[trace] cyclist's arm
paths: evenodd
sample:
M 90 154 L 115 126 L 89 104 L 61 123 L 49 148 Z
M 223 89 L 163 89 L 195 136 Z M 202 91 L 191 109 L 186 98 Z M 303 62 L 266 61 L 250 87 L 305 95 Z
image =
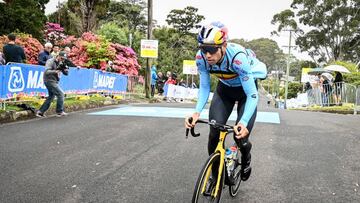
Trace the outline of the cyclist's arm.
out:
M 195 109 L 197 113 L 201 113 L 207 102 L 210 92 L 210 75 L 206 68 L 206 65 L 202 55 L 201 55 L 200 51 L 199 51 L 196 56 L 196 62 L 199 74 L 200 74 L 200 81 L 198 99 L 196 106 L 196 109 Z
M 247 126 L 249 121 L 256 109 L 258 101 L 258 92 L 255 83 L 254 77 L 252 73 L 250 63 L 247 57 L 244 53 L 239 53 L 236 57 L 233 64 L 233 68 L 239 75 L 241 79 L 241 83 L 243 87 L 245 93 L 247 97 L 246 100 L 244 112 L 240 120 L 240 124 L 241 123 L 245 126 Z

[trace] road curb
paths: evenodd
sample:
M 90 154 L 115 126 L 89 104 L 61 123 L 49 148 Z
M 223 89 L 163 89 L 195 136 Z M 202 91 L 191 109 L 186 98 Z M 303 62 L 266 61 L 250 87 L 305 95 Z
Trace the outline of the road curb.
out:
M 13 111 L 8 111 L 0 113 L 0 124 L 13 122 L 23 120 L 34 118 L 35 118 L 35 113 L 30 110 L 17 111 L 11 110 Z M 127 104 L 131 102 L 127 100 L 106 100 L 98 103 L 88 103 L 83 105 L 71 106 L 67 106 L 65 109 L 66 112 L 73 112 L 85 110 L 89 109 L 93 109 L 101 107 L 114 105 L 123 104 Z M 54 109 L 50 109 L 50 110 L 46 112 L 46 115 L 53 115 L 56 113 Z

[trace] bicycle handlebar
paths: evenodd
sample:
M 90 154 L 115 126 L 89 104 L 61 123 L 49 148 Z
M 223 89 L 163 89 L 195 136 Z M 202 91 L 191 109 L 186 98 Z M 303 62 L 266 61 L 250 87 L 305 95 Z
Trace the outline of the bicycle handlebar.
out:
M 196 123 L 202 123 L 207 124 L 215 128 L 220 130 L 221 131 L 225 131 L 229 133 L 235 132 L 234 131 L 233 126 L 216 123 L 216 121 L 215 120 L 207 121 L 198 119 Z M 190 130 L 192 136 L 195 137 L 201 136 L 200 135 L 200 133 L 195 133 L 194 127 L 190 129 L 187 128 L 186 131 L 186 138 L 187 140 L 188 136 Z M 191 116 L 189 119 L 189 123 L 192 123 L 193 118 Z

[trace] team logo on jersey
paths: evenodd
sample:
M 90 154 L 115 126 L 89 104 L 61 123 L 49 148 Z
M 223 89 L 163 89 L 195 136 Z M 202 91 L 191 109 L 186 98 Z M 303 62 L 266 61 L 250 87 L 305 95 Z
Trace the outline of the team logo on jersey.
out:
M 234 63 L 237 65 L 241 65 L 242 63 L 240 60 L 236 59 L 235 58 Z
M 256 94 L 252 94 L 251 97 L 255 99 L 256 97 L 257 99 L 257 95 Z
M 196 55 L 196 59 L 202 59 L 202 56 L 200 55 Z
M 198 62 L 196 64 L 198 67 L 202 65 L 200 64 L 202 63 Z
M 246 76 L 242 78 L 243 81 L 247 81 L 249 78 L 250 77 Z

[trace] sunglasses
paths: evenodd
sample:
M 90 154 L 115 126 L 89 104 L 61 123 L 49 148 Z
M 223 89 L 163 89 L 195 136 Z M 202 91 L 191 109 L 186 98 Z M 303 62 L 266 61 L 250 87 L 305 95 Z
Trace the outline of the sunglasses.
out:
M 209 53 L 211 54 L 215 54 L 218 50 L 219 49 L 222 47 L 218 46 L 200 46 L 199 48 L 203 54 Z

